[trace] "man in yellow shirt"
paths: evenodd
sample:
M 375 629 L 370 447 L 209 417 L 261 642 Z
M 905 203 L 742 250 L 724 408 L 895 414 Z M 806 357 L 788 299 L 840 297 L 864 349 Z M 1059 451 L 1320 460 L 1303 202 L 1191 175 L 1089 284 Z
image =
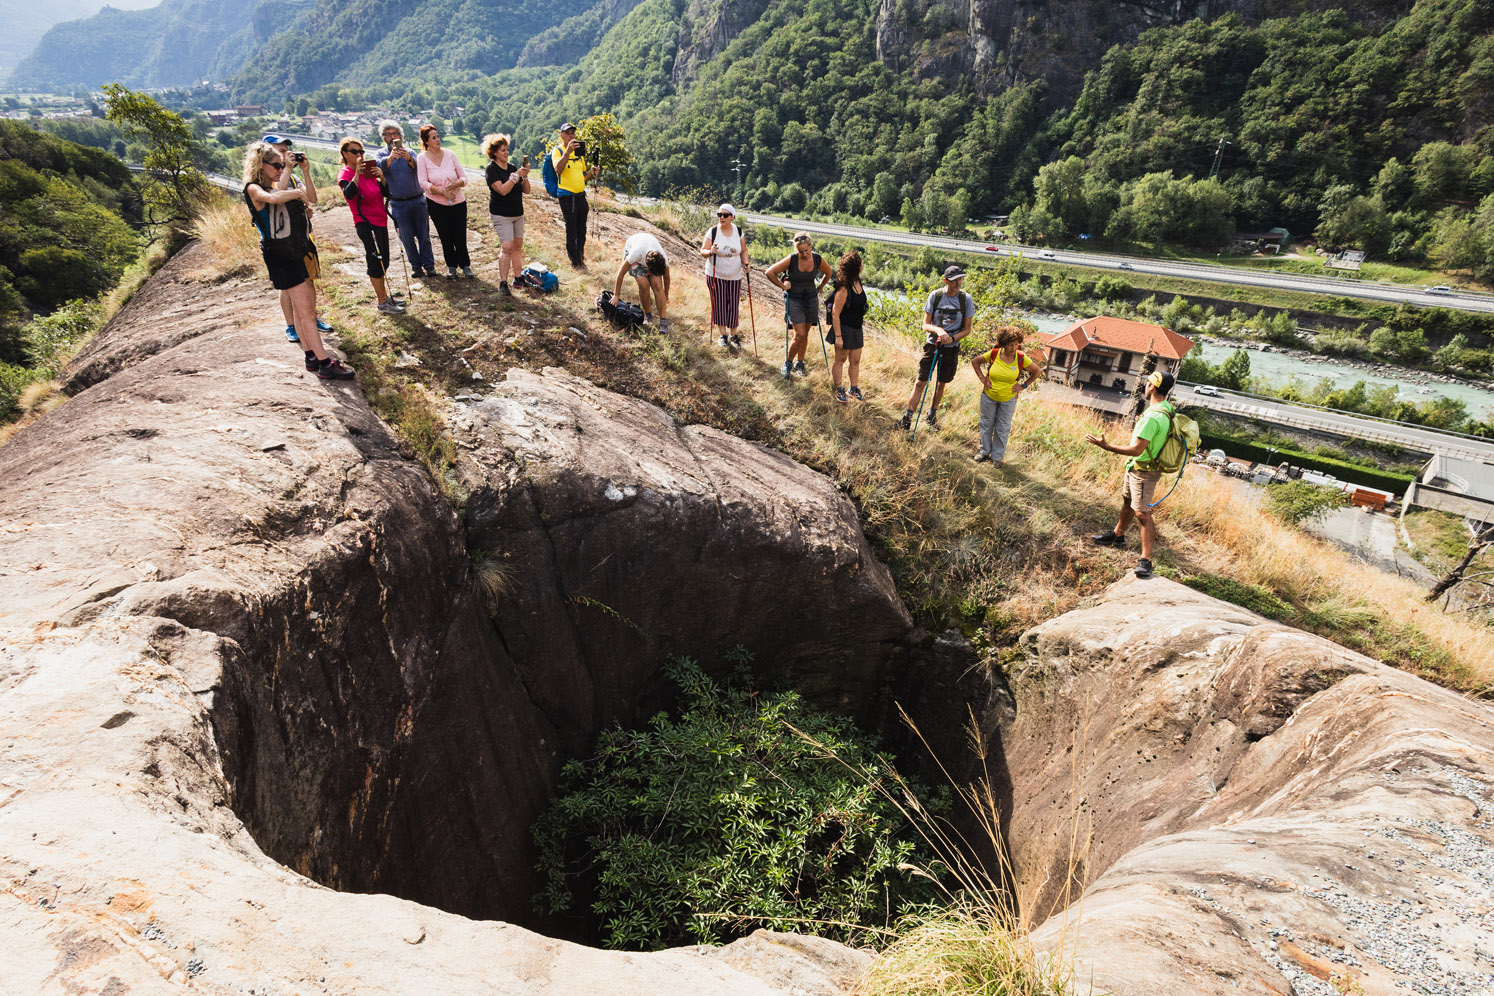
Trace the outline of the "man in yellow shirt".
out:
M 558 182 L 559 194 L 558 198 L 566 229 L 567 253 L 572 266 L 583 269 L 587 218 L 590 210 L 586 194 L 586 182 L 599 174 L 599 167 L 588 162 L 588 149 L 577 139 L 575 126 L 568 122 L 560 126 L 559 141 L 550 154 Z

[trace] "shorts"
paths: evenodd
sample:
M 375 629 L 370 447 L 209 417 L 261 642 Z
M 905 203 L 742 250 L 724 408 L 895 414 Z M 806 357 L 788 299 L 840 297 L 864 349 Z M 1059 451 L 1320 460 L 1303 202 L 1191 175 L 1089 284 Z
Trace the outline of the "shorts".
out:
M 365 250 L 366 272 L 369 277 L 382 279 L 387 276 L 390 263 L 390 248 L 387 225 L 376 226 L 368 222 L 357 222 L 355 228 Z
M 918 379 L 920 382 L 928 380 L 937 352 L 938 362 L 937 378 L 939 383 L 946 384 L 953 380 L 958 370 L 960 352 L 958 345 L 939 347 L 927 342 L 924 347 L 924 353 L 919 365 Z
M 651 275 L 643 262 L 629 265 L 628 274 L 636 278 L 646 279 Z
M 1162 475 L 1160 471 L 1142 471 L 1128 468 L 1125 478 L 1123 495 L 1126 503 L 1138 514 L 1149 511 L 1157 485 Z
M 855 350 L 863 348 L 864 342 L 864 332 L 862 326 L 853 326 L 843 323 L 841 329 L 841 342 L 836 342 L 833 324 L 826 339 L 838 349 Z
M 490 221 L 500 243 L 506 243 L 523 237 L 525 225 L 524 215 L 512 217 L 490 214 Z
M 298 256 L 289 254 L 286 250 L 268 247 L 262 243 L 262 255 L 273 287 L 278 290 L 288 290 L 320 275 L 319 260 L 315 244 L 307 240 L 305 255 Z
M 788 322 L 794 325 L 804 325 L 817 324 L 819 320 L 819 303 L 814 296 L 800 297 L 791 295 L 786 298 Z

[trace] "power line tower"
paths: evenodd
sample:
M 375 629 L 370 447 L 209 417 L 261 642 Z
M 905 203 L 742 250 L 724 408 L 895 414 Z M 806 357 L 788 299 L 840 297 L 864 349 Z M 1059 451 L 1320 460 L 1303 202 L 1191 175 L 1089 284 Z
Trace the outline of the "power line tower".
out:
M 1216 179 L 1222 162 L 1222 154 L 1225 146 L 1235 144 L 1227 138 L 1222 137 L 1219 141 L 1209 175 L 1210 180 Z

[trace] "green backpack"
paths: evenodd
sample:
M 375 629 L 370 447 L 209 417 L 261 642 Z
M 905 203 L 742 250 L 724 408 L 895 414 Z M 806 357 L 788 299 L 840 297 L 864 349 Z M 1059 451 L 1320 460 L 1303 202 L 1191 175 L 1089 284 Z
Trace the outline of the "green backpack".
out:
M 1200 441 L 1199 427 L 1195 421 L 1178 413 L 1169 400 L 1167 407 L 1169 422 L 1168 431 L 1161 448 L 1153 459 L 1135 463 L 1136 469 L 1144 471 L 1159 471 L 1170 474 L 1181 471 L 1192 454 L 1198 452 Z

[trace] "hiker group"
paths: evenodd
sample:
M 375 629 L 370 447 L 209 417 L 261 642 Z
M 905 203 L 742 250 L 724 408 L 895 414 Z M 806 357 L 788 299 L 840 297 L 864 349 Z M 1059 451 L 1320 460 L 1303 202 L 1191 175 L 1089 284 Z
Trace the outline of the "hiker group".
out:
M 392 220 L 416 278 L 437 278 L 430 228 L 435 225 L 448 280 L 474 277 L 467 242 L 466 171 L 431 124 L 420 128 L 421 153 L 407 150 L 397 122 L 380 122 L 383 145 L 371 155 L 354 137 L 341 140 L 338 183 L 353 217 L 379 313 L 395 315 L 404 310 L 386 286 L 391 263 L 388 223 Z M 271 134 L 250 145 L 244 159 L 244 199 L 261 239 L 262 256 L 286 318 L 286 338 L 304 348 L 306 369 L 327 380 L 351 379 L 355 371 L 328 353 L 320 336 L 332 330 L 317 314 L 315 282 L 320 272 L 309 207 L 318 202 L 309 164 L 289 137 Z M 768 267 L 763 275 L 784 291 L 784 378 L 806 377 L 811 325 L 817 330 L 836 403 L 865 402 L 860 376 L 868 298 L 862 279 L 863 259 L 855 250 L 844 253 L 833 268 L 814 248 L 809 233 L 794 234 L 792 251 Z M 1164 473 L 1179 473 L 1199 442 L 1196 425 L 1178 413 L 1169 398 L 1174 380 L 1170 373 L 1154 372 L 1146 382 L 1147 409 L 1138 418 L 1129 444 L 1123 446 L 1089 434 L 1091 444 L 1127 457 L 1122 509 L 1114 528 L 1091 538 L 1097 545 L 1120 546 L 1132 522 L 1140 524 L 1141 550 L 1136 575 L 1152 574 L 1155 493 Z M 922 426 L 937 433 L 945 390 L 958 373 L 962 341 L 973 333 L 976 308 L 960 266 L 950 265 L 923 305 L 923 352 L 899 423 L 911 436 Z M 1045 354 L 1021 349 L 1026 332 L 1015 324 L 994 328 L 994 343 L 971 359 L 970 367 L 981 386 L 978 444 L 973 461 L 1002 467 L 1018 399 L 1045 376 Z M 529 157 L 511 161 L 511 136 L 493 133 L 482 140 L 490 219 L 499 247 L 499 295 L 512 296 L 511 284 L 551 290 L 558 279 L 541 266 L 523 266 L 524 195 L 531 193 Z M 723 349 L 740 350 L 741 299 L 745 290 L 757 350 L 748 241 L 731 203 L 722 203 L 699 248 L 710 302 L 710 329 Z M 608 319 L 630 328 L 652 323 L 666 333 L 673 273 L 667 253 L 655 235 L 640 231 L 627 239 L 611 288 L 596 299 Z M 573 268 L 586 269 L 587 185 L 601 170 L 572 124 L 565 123 L 541 167 L 545 191 L 558 202 L 566 231 L 566 253 Z M 639 304 L 624 300 L 624 284 L 632 276 Z

